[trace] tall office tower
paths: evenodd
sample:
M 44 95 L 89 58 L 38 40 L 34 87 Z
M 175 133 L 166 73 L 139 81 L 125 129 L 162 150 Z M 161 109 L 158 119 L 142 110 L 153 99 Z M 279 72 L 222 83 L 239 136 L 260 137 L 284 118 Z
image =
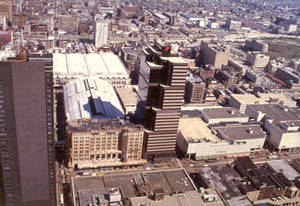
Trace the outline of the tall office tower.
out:
M 0 17 L 6 17 L 6 19 L 8 22 L 12 22 L 12 2 L 7 0 L 6 1 L 2 0 L 0 2 Z
M 158 160 L 168 158 L 175 155 L 176 140 L 177 136 L 180 112 L 183 101 L 186 80 L 186 76 L 188 69 L 187 64 L 182 57 L 178 57 L 177 53 L 173 53 L 171 47 L 167 46 L 160 42 L 156 41 L 155 45 L 151 46 L 144 50 L 145 56 L 141 57 L 139 85 L 139 93 L 141 98 L 138 104 L 138 112 L 145 113 L 144 122 L 146 128 L 145 135 L 145 140 L 144 157 L 150 160 Z
M 55 155 L 54 151 L 53 108 L 53 92 L 52 61 L 44 61 L 42 57 L 41 56 L 27 61 L 10 60 L 5 62 L 0 62 L 0 151 L 3 177 L 6 200 L 6 206 L 56 206 L 56 201 L 55 168 L 54 161 Z
M 102 47 L 106 45 L 107 45 L 108 41 L 108 24 L 104 19 L 100 17 L 96 17 L 95 20 L 95 32 L 94 30 L 95 38 L 95 47 L 98 48 Z

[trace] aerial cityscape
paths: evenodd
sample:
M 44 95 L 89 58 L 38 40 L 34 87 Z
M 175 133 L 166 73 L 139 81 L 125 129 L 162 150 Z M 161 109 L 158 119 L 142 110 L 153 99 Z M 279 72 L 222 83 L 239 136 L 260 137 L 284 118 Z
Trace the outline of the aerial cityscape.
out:
M 0 206 L 300 206 L 300 0 L 61 0 L 0 0 Z

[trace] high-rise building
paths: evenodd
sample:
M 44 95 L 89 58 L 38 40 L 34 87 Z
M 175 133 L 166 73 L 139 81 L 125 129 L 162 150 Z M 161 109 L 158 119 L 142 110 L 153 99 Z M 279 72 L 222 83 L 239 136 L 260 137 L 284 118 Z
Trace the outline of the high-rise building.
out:
M 200 61 L 202 65 L 211 65 L 215 68 L 217 69 L 221 69 L 222 65 L 227 65 L 229 60 L 230 46 L 221 44 L 217 42 L 209 42 L 203 41 L 201 42 L 200 51 L 200 56 L 199 56 L 201 60 Z
M 106 45 L 107 45 L 108 41 L 108 24 L 103 18 L 97 17 L 95 19 L 95 32 L 94 30 L 95 36 L 95 47 L 98 48 L 102 47 Z
M 0 151 L 3 177 L 6 200 L 6 206 L 56 206 L 56 193 L 54 156 L 55 156 L 54 146 L 53 111 L 53 92 L 52 61 L 43 61 L 42 56 L 37 60 L 33 59 L 32 61 L 10 60 L 0 63 Z
M 187 82 L 185 92 L 185 99 L 187 103 L 198 103 L 196 104 L 202 103 L 204 102 L 205 94 L 205 85 L 201 79 L 199 78 L 190 78 Z
M 12 22 L 12 2 L 10 1 L 2 1 L 4 0 L 0 1 L 0 17 L 6 17 L 6 19 L 8 22 Z
M 175 154 L 176 140 L 178 129 L 178 125 L 181 107 L 182 106 L 186 81 L 186 76 L 188 69 L 188 64 L 183 58 L 179 57 L 177 53 L 173 53 L 171 47 L 158 42 L 156 42 L 155 46 L 151 46 L 144 50 L 146 58 L 141 58 L 141 63 L 139 83 L 139 89 L 141 100 L 138 105 L 138 107 L 144 107 L 144 109 L 138 109 L 138 112 L 144 112 L 145 116 L 144 121 L 146 129 L 145 136 L 145 146 L 144 157 L 152 160 L 167 158 Z

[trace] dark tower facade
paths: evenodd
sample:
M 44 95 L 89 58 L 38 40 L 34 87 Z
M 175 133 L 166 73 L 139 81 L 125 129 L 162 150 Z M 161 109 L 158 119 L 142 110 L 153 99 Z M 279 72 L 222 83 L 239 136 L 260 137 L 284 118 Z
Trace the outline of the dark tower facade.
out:
M 145 158 L 154 160 L 157 159 L 164 159 L 175 155 L 175 151 L 179 120 L 181 107 L 183 103 L 184 91 L 185 93 L 186 76 L 188 69 L 187 62 L 185 62 L 183 58 L 178 57 L 177 53 L 172 53 L 170 46 L 166 46 L 156 42 L 155 46 L 152 46 L 144 50 L 145 56 L 144 62 L 140 64 L 144 66 L 144 68 L 140 68 L 141 81 L 139 80 L 140 89 L 146 90 L 144 96 L 147 97 L 144 103 L 145 110 L 144 124 L 146 128 L 145 137 L 146 137 L 144 153 Z
M 40 58 L 39 62 L 23 61 L 19 61 L 13 60 L 5 62 L 0 62 L 0 147 L 2 171 L 6 201 L 6 206 L 56 206 L 56 195 L 54 151 L 53 102 L 53 86 L 52 62 L 46 62 Z

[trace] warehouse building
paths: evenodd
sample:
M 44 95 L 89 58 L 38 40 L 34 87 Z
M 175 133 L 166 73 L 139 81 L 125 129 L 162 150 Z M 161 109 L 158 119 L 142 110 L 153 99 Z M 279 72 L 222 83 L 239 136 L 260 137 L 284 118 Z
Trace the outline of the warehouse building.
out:
M 179 124 L 179 132 L 177 140 L 177 146 L 180 153 L 185 157 L 198 160 L 205 159 L 215 159 L 219 157 L 233 157 L 254 155 L 261 152 L 265 141 L 266 135 L 259 125 L 244 125 L 237 123 L 226 123 L 211 125 L 209 125 L 199 118 L 181 118 Z
M 275 160 L 269 161 L 267 163 L 267 167 L 271 169 L 273 172 L 282 173 L 285 177 L 286 178 L 290 181 L 295 181 L 296 178 L 300 177 L 300 174 L 290 165 L 289 164 L 286 160 L 282 160 L 278 159 L 279 160 Z
M 296 107 L 297 103 L 294 99 L 283 94 L 262 93 L 261 93 L 256 93 L 258 94 L 230 94 L 229 101 L 229 105 L 232 107 L 237 108 L 240 112 L 244 113 L 247 105 L 256 104 L 279 104 L 285 106 L 292 107 Z
M 64 85 L 64 99 L 65 103 L 66 117 L 70 120 L 82 119 L 107 118 L 123 118 L 125 114 L 117 96 L 113 87 L 111 84 L 101 79 L 95 78 L 89 77 L 91 78 L 80 78 L 70 81 Z
M 198 192 L 193 182 L 185 170 L 181 169 L 151 171 L 120 174 L 107 174 L 103 176 L 72 177 L 71 185 L 73 205 L 78 206 L 85 206 L 89 205 L 93 206 L 100 205 L 120 205 L 143 206 L 192 206 L 196 205 L 201 206 L 223 206 L 225 205 L 216 190 L 212 189 L 203 189 L 202 192 Z M 97 204 L 93 203 L 94 195 L 102 197 L 103 193 L 106 194 L 106 198 L 99 198 L 99 203 Z M 113 192 L 115 192 L 114 198 L 109 198 Z
M 104 80 L 110 83 L 114 86 L 122 86 L 130 84 L 130 79 L 125 67 L 122 62 L 118 56 L 110 52 L 101 52 L 97 54 L 95 53 L 84 54 L 78 53 L 65 54 L 57 53 L 53 54 L 53 68 L 54 78 L 64 79 L 63 80 L 76 78 L 90 76 L 96 77 Z
M 206 122 L 209 124 L 212 124 L 224 122 L 247 122 L 249 121 L 249 117 L 246 115 L 238 111 L 237 109 L 229 107 L 224 107 L 222 108 L 211 108 L 203 109 L 201 112 L 201 116 L 204 120 Z
M 270 137 L 268 140 L 269 149 L 290 152 L 295 152 L 300 151 L 300 118 L 287 108 L 280 105 L 265 104 L 263 105 L 248 105 L 246 109 L 246 113 L 249 117 L 254 119 L 258 121 L 262 121 L 264 124 L 264 128 L 270 133 Z

